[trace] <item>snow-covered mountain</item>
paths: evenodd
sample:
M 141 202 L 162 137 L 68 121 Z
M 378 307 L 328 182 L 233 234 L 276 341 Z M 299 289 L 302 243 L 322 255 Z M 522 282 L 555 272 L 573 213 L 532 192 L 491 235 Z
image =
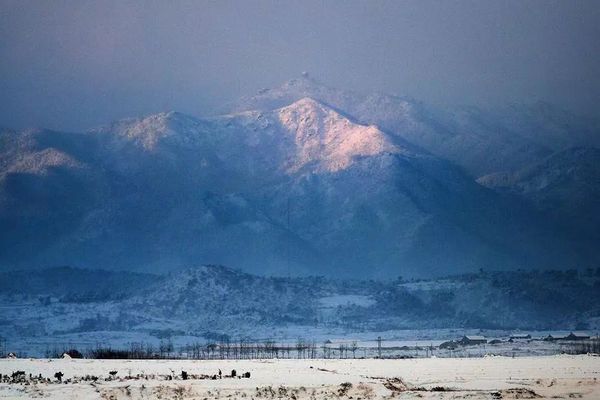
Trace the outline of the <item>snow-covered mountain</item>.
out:
M 568 265 L 590 266 L 600 258 L 593 241 L 574 251 L 573 242 L 577 238 L 543 215 L 545 211 L 520 197 L 486 188 L 474 180 L 473 175 L 497 167 L 507 159 L 534 160 L 552 150 L 521 134 L 511 139 L 509 127 L 491 121 L 485 113 L 473 109 L 454 113 L 435 111 L 410 99 L 385 95 L 363 95 L 325 87 L 305 77 L 242 100 L 236 112 L 202 120 L 172 112 L 119 121 L 81 134 L 39 130 L 21 132 L 3 131 L 0 135 L 0 267 L 5 269 L 67 264 L 107 269 L 170 270 L 202 263 L 227 264 L 260 274 L 311 274 L 362 277 L 386 277 L 398 275 L 431 275 L 491 268 L 558 268 Z M 459 166 L 483 166 L 487 166 L 467 172 Z
M 391 135 L 401 138 L 423 149 L 465 168 L 467 172 L 476 177 L 500 171 L 511 171 L 524 167 L 534 161 L 540 161 L 553 152 L 576 146 L 600 146 L 600 122 L 580 117 L 546 103 L 540 102 L 530 105 L 514 105 L 498 110 L 486 110 L 475 107 L 456 107 L 444 109 L 429 106 L 409 97 L 377 93 L 365 94 L 327 87 L 307 76 L 297 79 L 293 79 L 276 88 L 262 90 L 252 96 L 244 97 L 230 107 L 235 110 L 270 110 L 281 107 L 304 97 L 311 97 L 346 113 L 361 123 L 376 125 Z

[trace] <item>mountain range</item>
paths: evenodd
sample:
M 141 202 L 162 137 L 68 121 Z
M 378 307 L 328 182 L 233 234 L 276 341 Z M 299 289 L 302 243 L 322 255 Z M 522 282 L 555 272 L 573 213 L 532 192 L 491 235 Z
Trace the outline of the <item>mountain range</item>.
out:
M 222 115 L 201 119 L 174 112 L 123 120 L 82 133 L 62 132 L 40 129 L 19 132 L 7 129 L 0 133 L 0 269 L 5 270 L 67 264 L 112 270 L 163 272 L 205 263 L 230 265 L 261 275 L 318 275 L 372 278 L 395 276 L 433 276 L 487 269 L 594 267 L 600 259 L 598 231 L 600 177 L 599 122 L 574 116 L 544 103 L 489 111 L 472 107 L 439 109 L 405 97 L 382 94 L 364 94 L 327 87 L 305 76 L 226 106 Z

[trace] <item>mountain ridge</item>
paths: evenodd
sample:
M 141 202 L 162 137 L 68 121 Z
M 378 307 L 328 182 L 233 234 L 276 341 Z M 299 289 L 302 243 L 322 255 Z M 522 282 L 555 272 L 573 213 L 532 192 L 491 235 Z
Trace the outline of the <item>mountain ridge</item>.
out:
M 271 110 L 304 97 L 312 97 L 336 109 L 343 110 L 361 124 L 375 124 L 383 130 L 435 155 L 449 160 L 461 166 L 475 178 L 494 172 L 515 170 L 524 167 L 533 160 L 541 160 L 553 152 L 576 145 L 600 146 L 600 121 L 576 116 L 547 103 L 538 103 L 531 105 L 514 105 L 490 112 L 473 106 L 441 108 L 432 107 L 406 96 L 398 96 L 381 93 L 361 93 L 353 91 L 331 88 L 309 77 L 302 77 L 285 82 L 279 87 L 261 90 L 253 96 L 245 96 L 230 108 L 236 110 Z

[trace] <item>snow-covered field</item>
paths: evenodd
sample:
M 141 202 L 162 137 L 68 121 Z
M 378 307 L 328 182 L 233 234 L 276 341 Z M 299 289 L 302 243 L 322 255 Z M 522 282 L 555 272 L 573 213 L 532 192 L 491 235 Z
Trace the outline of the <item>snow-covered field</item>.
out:
M 345 398 L 359 400 L 394 397 L 435 399 L 566 398 L 600 399 L 600 357 L 588 356 L 552 356 L 512 358 L 503 357 L 387 360 L 370 359 L 350 360 L 282 360 L 192 361 L 86 360 L 0 359 L 0 373 L 6 375 L 19 370 L 34 376 L 52 377 L 60 370 L 69 383 L 0 383 L 0 399 L 46 398 L 57 399 L 200 399 L 238 398 L 257 399 L 261 398 L 322 399 Z M 250 372 L 251 378 L 195 379 L 181 380 L 181 371 L 196 376 L 217 374 L 219 369 L 228 376 L 234 368 L 238 374 Z M 84 375 L 96 375 L 99 379 L 95 382 L 81 380 Z M 109 381 L 109 371 L 117 371 L 116 378 Z

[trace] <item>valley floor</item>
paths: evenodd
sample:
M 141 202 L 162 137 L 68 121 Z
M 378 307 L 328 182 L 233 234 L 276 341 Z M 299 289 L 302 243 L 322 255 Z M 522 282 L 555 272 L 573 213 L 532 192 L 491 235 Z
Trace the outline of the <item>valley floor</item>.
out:
M 528 357 L 439 358 L 392 360 L 365 359 L 347 360 L 235 360 L 224 361 L 158 360 L 88 360 L 0 359 L 0 374 L 5 376 L 16 371 L 25 371 L 24 381 L 20 383 L 8 383 L 6 377 L 0 385 L 0 399 L 46 398 L 51 399 L 194 399 L 208 400 L 226 398 L 231 399 L 346 399 L 363 400 L 393 398 L 456 399 L 463 398 L 480 399 L 569 398 L 600 399 L 600 356 L 562 356 Z M 63 383 L 35 381 L 37 376 L 52 377 L 59 371 L 63 373 Z M 239 374 L 250 372 L 250 378 L 229 378 L 233 369 Z M 223 373 L 223 379 L 210 379 L 220 369 Z M 83 379 L 87 374 L 99 377 L 95 382 Z M 190 379 L 182 380 L 181 371 L 186 371 Z M 115 378 L 110 378 L 109 371 L 116 371 Z

